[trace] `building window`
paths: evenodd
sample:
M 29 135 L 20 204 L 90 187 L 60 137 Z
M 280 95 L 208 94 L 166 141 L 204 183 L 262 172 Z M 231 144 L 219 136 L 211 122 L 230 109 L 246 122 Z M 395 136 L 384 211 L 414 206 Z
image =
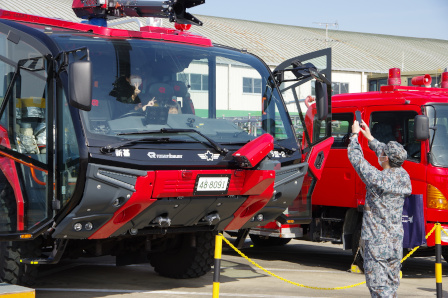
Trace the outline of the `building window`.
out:
M 207 91 L 208 89 L 208 75 L 201 74 L 187 73 L 178 73 L 177 75 L 177 79 L 186 83 L 186 85 L 190 85 L 190 90 L 197 91 Z
M 377 87 L 377 83 L 379 83 L 375 80 L 371 80 L 369 83 L 369 91 L 378 91 Z
M 436 76 L 438 77 L 432 76 L 431 87 L 439 87 L 440 89 L 441 83 L 441 76 Z
M 380 91 L 382 86 L 387 86 L 387 79 L 382 79 L 378 80 L 378 90 L 376 91 Z
M 378 79 L 373 80 L 370 80 L 369 83 L 369 91 L 380 91 L 381 87 L 387 85 L 387 79 Z
M 348 93 L 349 91 L 349 83 L 346 83 L 332 82 L 332 93 L 333 95 L 338 94 Z
M 249 78 L 243 77 L 243 93 L 248 93 L 261 94 L 261 79 Z

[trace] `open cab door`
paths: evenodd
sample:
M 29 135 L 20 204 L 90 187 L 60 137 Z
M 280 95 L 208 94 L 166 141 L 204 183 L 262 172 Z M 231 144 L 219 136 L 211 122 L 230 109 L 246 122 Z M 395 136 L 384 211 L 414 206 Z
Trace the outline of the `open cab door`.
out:
M 0 214 L 1 221 L 0 230 L 0 241 L 11 240 L 27 240 L 47 229 L 51 221 L 53 214 L 52 202 L 54 195 L 54 170 L 52 161 L 54 156 L 53 143 L 53 130 L 45 127 L 53 127 L 52 98 L 53 92 L 51 74 L 52 63 L 50 50 L 36 38 L 23 31 L 9 25 L 0 20 L 0 67 L 3 71 L 4 76 L 0 85 Z
M 248 232 L 254 243 L 279 244 L 276 238 L 280 238 L 280 244 L 284 240 L 300 237 L 299 233 L 295 233 L 290 225 L 292 223 L 298 228 L 299 223 L 307 224 L 311 222 L 311 193 L 315 183 L 319 179 L 332 143 L 331 132 L 331 49 L 326 49 L 287 60 L 279 65 L 273 72 L 271 87 L 280 91 L 289 111 L 290 122 L 293 127 L 311 127 L 310 131 L 304 131 L 307 141 L 306 146 L 300 147 L 300 137 L 297 143 L 297 131 L 292 138 L 295 145 L 301 149 L 288 150 L 283 147 L 283 154 L 288 151 L 299 153 L 297 159 L 281 164 L 280 168 L 275 170 L 275 195 L 253 220 L 245 224 L 238 234 L 236 245 L 241 246 Z M 300 94 L 300 87 L 312 81 L 315 90 L 317 104 L 313 105 L 315 118 L 311 124 L 305 124 L 305 118 L 303 112 L 306 107 L 299 104 L 305 100 L 300 100 L 311 93 Z M 269 96 L 263 96 L 263 111 L 269 113 L 268 100 Z M 274 143 L 273 155 L 280 155 L 280 145 L 277 150 Z M 284 235 L 281 231 L 284 226 L 289 232 Z M 313 136 L 312 128 L 313 126 L 318 137 Z M 278 222 L 282 224 L 279 228 Z M 271 132 L 275 136 L 275 131 Z M 284 206 L 289 206 L 286 210 Z
M 294 224 L 301 223 L 306 224 L 310 222 L 312 216 L 311 212 L 312 204 L 311 198 L 315 184 L 320 178 L 333 141 L 331 134 L 331 49 L 329 48 L 293 58 L 281 63 L 274 71 L 274 76 L 287 105 L 298 137 L 301 143 L 303 155 L 302 160 L 308 162 L 308 173 L 302 186 L 301 193 L 287 210 L 284 215 L 277 219 L 282 223 Z M 311 83 L 311 94 L 303 87 Z

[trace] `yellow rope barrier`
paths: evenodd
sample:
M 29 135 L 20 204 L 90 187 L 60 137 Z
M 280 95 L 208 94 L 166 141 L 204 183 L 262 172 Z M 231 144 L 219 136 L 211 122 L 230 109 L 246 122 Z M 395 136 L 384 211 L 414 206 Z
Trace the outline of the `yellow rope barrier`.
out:
M 309 286 L 294 282 L 281 277 L 273 273 L 262 267 L 256 263 L 239 250 L 233 245 L 224 237 L 223 236 L 223 240 L 233 249 L 241 256 L 247 260 L 249 262 L 266 273 L 281 280 L 296 286 L 312 289 L 319 290 L 337 290 L 350 288 L 365 284 L 365 281 L 361 282 L 357 284 L 341 287 L 330 288 L 318 287 Z
M 401 263 L 402 263 L 416 251 L 420 246 L 417 246 L 411 250 L 401 261 Z M 439 225 L 441 224 L 437 223 L 433 226 L 433 227 L 425 236 L 426 239 L 434 232 L 438 224 Z
M 338 287 L 319 287 L 309 286 L 291 281 L 275 274 L 264 268 L 252 260 L 239 250 L 231 243 L 224 237 L 221 238 L 234 250 L 242 257 L 250 263 L 261 270 L 270 275 L 288 283 L 299 287 L 312 289 L 319 290 L 338 290 L 352 288 L 366 283 L 365 281 L 355 284 L 346 286 Z M 418 245 L 408 253 L 401 261 L 401 263 L 414 253 L 419 247 Z M 425 237 L 427 239 L 434 231 L 439 223 L 436 223 L 432 229 L 428 233 Z M 442 230 L 448 237 L 448 233 L 442 229 Z M 223 236 L 221 233 L 218 235 Z

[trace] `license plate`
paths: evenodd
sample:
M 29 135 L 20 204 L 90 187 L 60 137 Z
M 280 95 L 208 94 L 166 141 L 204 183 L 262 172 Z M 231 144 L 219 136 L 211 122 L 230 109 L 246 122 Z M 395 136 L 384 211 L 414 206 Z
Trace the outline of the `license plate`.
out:
M 213 174 L 208 175 L 202 174 L 204 175 L 198 175 L 196 179 L 195 187 L 194 191 L 194 195 L 206 195 L 227 194 L 231 175 L 211 175 Z

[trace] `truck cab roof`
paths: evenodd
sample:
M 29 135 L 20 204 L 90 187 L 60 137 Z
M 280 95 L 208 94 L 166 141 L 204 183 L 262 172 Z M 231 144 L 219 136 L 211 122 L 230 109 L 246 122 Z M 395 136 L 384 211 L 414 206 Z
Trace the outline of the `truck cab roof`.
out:
M 33 24 L 55 27 L 68 30 L 72 33 L 74 31 L 91 33 L 103 36 L 122 38 L 133 38 L 159 40 L 171 42 L 177 42 L 202 46 L 212 46 L 211 40 L 202 36 L 188 32 L 169 28 L 147 26 L 142 27 L 140 31 L 125 30 L 80 23 L 72 22 L 60 19 L 50 18 L 26 14 L 10 11 L 0 9 L 0 18 L 24 23 L 30 26 Z
M 448 101 L 448 89 L 436 88 L 415 87 L 399 86 L 383 86 L 381 90 L 382 91 L 358 93 L 340 94 L 332 96 L 332 107 L 336 108 L 340 107 L 355 106 L 361 107 L 366 106 L 379 105 L 383 106 L 401 104 L 409 104 L 422 105 L 429 102 L 438 102 L 442 103 Z

